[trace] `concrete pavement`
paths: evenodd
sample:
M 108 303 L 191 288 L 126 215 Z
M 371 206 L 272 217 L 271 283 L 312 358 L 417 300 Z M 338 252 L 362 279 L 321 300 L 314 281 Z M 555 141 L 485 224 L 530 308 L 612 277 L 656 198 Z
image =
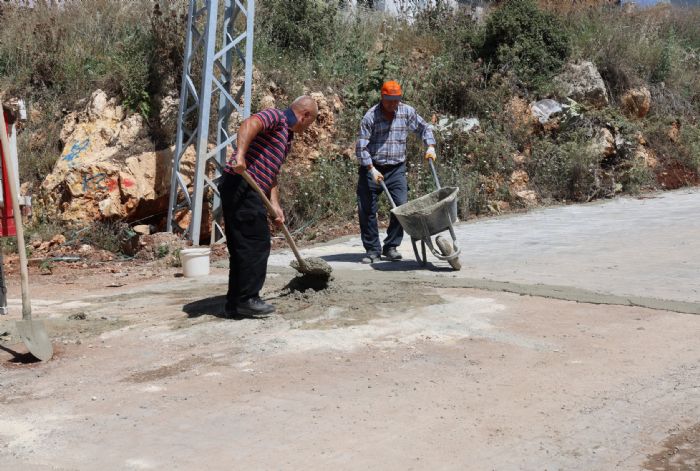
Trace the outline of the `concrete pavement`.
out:
M 367 270 L 416 271 L 430 277 L 447 278 L 446 285 L 510 291 L 578 301 L 641 306 L 700 314 L 700 189 L 685 190 L 603 201 L 590 204 L 553 207 L 535 210 L 527 213 L 461 222 L 455 228 L 461 250 L 462 271 L 452 272 L 448 265 L 429 255 L 432 265 L 424 272 L 415 261 L 409 237 L 405 237 L 400 249 L 405 261 L 398 263 L 383 262 L 370 267 L 359 263 L 364 252 L 359 237 L 353 237 L 337 242 L 304 250 L 304 256 L 321 256 L 338 269 Z M 289 250 L 272 255 L 270 264 L 280 266 L 287 266 L 292 256 Z

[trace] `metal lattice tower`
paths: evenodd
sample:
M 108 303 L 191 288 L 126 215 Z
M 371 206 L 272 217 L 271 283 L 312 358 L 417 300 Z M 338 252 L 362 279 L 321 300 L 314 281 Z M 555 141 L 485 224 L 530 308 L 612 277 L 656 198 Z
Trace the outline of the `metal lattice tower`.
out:
M 191 0 L 189 6 L 175 150 L 173 161 L 167 224 L 167 231 L 172 233 L 174 218 L 179 211 L 190 209 L 192 218 L 185 232 L 194 245 L 199 245 L 205 195 L 209 189 L 213 193 L 211 243 L 219 241 L 223 232 L 217 220 L 221 210 L 220 198 L 214 181 L 221 173 L 226 160 L 226 150 L 236 139 L 236 134 L 229 134 L 228 128 L 231 115 L 235 111 L 244 119 L 250 115 L 253 63 L 253 45 L 255 0 Z M 181 159 L 191 144 L 195 146 L 196 162 L 192 195 L 188 191 L 180 169 Z M 213 106 L 217 108 L 216 121 L 216 147 L 209 149 L 210 124 Z M 242 78 L 242 86 L 232 95 L 232 90 L 234 83 Z M 214 166 L 214 178 L 207 177 L 210 161 Z M 220 22 L 219 11 L 220 5 L 223 9 Z M 201 70 L 195 70 L 198 63 L 202 64 Z

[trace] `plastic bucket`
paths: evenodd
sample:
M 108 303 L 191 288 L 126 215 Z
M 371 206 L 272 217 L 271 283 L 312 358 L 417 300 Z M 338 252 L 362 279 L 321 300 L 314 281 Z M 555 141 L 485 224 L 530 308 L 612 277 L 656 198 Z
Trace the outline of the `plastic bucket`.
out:
M 180 251 L 180 258 L 183 269 L 183 273 L 185 277 L 195 277 L 209 275 L 210 249 L 205 247 L 200 248 L 185 248 Z

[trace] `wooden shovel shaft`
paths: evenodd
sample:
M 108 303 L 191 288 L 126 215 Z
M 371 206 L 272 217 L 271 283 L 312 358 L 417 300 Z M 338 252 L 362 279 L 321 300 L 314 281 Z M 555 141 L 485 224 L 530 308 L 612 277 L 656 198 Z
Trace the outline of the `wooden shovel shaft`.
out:
M 247 171 L 243 171 L 242 176 L 249 185 L 259 194 L 270 214 L 274 217 L 276 217 L 276 212 L 272 204 L 266 195 L 253 179 Z M 283 223 L 281 227 L 287 242 L 291 248 L 298 262 L 302 272 L 308 272 L 308 267 L 305 261 L 301 256 L 295 243 L 291 235 L 288 230 L 287 226 Z
M 7 135 L 7 130 L 2 103 L 0 100 L 0 138 L 7 171 L 7 181 L 3 183 L 9 186 L 12 202 L 13 213 L 16 229 L 17 245 L 20 264 L 20 268 L 22 299 L 22 316 L 23 320 L 31 320 L 31 305 L 29 295 L 29 291 L 27 261 L 22 222 L 22 217 L 20 211 L 18 196 L 18 190 L 15 186 L 15 180 L 16 171 L 10 151 L 9 139 Z

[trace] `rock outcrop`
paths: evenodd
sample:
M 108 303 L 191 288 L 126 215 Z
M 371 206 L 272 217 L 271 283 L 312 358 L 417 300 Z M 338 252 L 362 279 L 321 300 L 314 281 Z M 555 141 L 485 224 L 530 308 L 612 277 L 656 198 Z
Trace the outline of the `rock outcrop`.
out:
M 644 118 L 649 113 L 651 105 L 651 92 L 645 87 L 641 87 L 629 90 L 622 96 L 621 100 L 623 109 L 627 115 L 639 118 Z
M 81 222 L 117 218 L 128 221 L 152 215 L 167 210 L 171 172 L 172 149 L 155 152 L 153 144 L 148 138 L 144 121 L 139 114 L 127 115 L 114 99 L 109 99 L 105 93 L 99 90 L 93 93 L 84 111 L 70 113 L 66 118 L 60 135 L 65 148 L 53 170 L 42 183 L 42 189 L 48 204 L 56 209 L 59 218 L 65 221 Z M 194 172 L 195 152 L 191 150 L 184 157 L 181 164 L 181 171 L 189 184 Z
M 593 63 L 587 61 L 583 61 L 578 63 L 568 63 L 564 68 L 561 74 L 555 77 L 555 82 L 564 96 L 571 98 L 576 101 L 588 104 L 597 107 L 602 107 L 607 106 L 609 102 L 605 84 L 599 72 Z

